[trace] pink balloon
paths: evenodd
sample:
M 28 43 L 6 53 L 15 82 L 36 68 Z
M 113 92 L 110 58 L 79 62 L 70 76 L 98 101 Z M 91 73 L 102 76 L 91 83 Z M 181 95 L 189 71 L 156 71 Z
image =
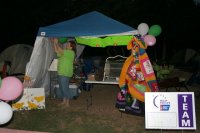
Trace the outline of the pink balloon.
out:
M 11 77 L 7 77 L 2 80 L 2 82 L 0 90 L 0 99 L 2 100 L 9 101 L 14 100 L 19 97 L 22 93 L 23 89 L 23 87 L 22 83 L 18 78 L 10 76 Z
M 152 35 L 146 35 L 144 38 L 144 42 L 149 46 L 153 46 L 156 42 L 156 38 Z

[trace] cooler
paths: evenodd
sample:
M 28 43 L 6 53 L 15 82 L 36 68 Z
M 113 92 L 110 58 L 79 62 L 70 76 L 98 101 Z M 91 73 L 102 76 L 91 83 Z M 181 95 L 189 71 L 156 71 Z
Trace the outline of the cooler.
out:
M 79 95 L 80 91 L 79 90 L 78 85 L 74 84 L 70 84 L 69 86 L 71 95 L 72 95 L 71 99 L 75 98 Z M 59 88 L 59 85 L 55 85 L 55 98 L 62 98 L 61 92 Z

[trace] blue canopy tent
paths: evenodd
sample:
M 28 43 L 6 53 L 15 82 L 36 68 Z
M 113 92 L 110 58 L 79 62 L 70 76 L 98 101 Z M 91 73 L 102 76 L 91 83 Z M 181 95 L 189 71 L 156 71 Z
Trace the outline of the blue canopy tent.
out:
M 96 11 L 93 11 L 69 20 L 68 20 L 48 26 L 42 27 L 40 27 L 37 35 L 32 54 L 30 60 L 30 62 L 27 68 L 26 73 L 27 76 L 31 77 L 32 81 L 32 87 L 37 87 L 35 88 L 41 87 L 45 88 L 45 91 L 48 96 L 49 92 L 49 75 L 48 70 L 50 65 L 52 61 L 55 57 L 55 53 L 53 50 L 52 45 L 53 45 L 51 41 L 50 40 L 51 37 L 66 37 L 70 38 L 73 37 L 86 38 L 90 38 L 110 36 L 118 36 L 127 35 L 131 36 L 137 34 L 138 34 L 137 30 L 131 27 L 119 22 L 100 13 Z M 83 51 L 84 45 L 80 45 L 78 49 L 77 54 L 79 54 Z
M 122 35 L 122 34 L 126 35 L 130 35 L 137 34 L 137 30 L 129 26 L 117 21 L 102 14 L 96 11 L 93 11 L 80 16 L 73 19 L 68 20 L 58 23 L 48 26 L 39 28 L 38 36 L 55 37 L 71 37 L 90 36 L 103 36 L 118 35 Z

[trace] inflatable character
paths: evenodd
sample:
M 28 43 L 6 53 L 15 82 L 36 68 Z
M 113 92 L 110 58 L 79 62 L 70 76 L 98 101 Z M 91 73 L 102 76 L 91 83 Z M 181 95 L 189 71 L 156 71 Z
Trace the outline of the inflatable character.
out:
M 117 105 L 115 106 L 121 109 L 123 108 L 126 112 L 128 110 L 133 112 L 137 114 L 144 113 L 144 92 L 154 92 L 158 91 L 158 88 L 156 79 L 153 68 L 146 52 L 147 45 L 136 37 L 133 37 L 133 38 L 127 46 L 127 50 L 131 50 L 131 54 L 126 60 L 123 65 L 120 76 L 119 80 L 120 94 L 126 98 L 123 99 L 125 99 L 124 103 L 118 99 L 116 104 Z

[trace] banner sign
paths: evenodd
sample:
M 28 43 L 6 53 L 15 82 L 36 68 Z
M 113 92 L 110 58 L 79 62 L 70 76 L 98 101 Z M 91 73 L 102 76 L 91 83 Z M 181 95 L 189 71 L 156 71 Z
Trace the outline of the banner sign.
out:
M 196 129 L 196 124 L 195 105 L 194 92 L 145 92 L 145 128 L 148 129 L 185 129 L 185 130 L 189 129 L 193 130 Z

